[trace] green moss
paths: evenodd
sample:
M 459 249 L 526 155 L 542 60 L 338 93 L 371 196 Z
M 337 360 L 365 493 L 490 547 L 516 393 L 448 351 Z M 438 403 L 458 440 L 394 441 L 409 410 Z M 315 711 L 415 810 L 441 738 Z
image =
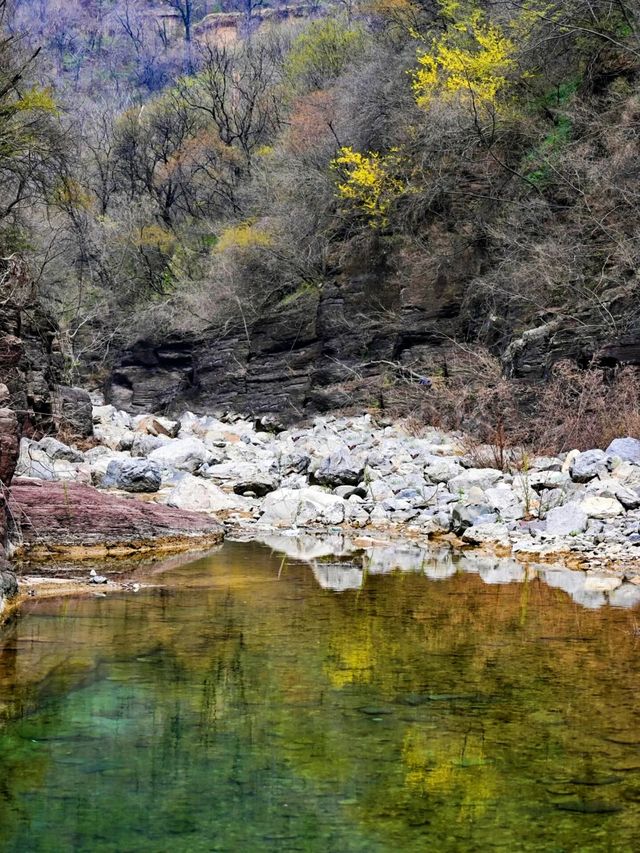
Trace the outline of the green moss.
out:
M 286 295 L 279 303 L 280 307 L 285 307 L 291 305 L 304 296 L 316 293 L 320 290 L 317 284 L 309 282 L 305 282 L 294 291 L 291 293 Z

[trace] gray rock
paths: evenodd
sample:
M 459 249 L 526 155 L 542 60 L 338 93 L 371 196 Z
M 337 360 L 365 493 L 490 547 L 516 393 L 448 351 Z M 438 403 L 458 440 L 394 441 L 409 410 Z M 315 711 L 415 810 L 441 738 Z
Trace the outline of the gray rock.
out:
M 320 464 L 313 473 L 313 479 L 319 484 L 328 486 L 349 485 L 357 485 L 364 475 L 364 462 L 351 454 L 346 448 L 339 448 L 321 460 Z
M 576 504 L 572 503 L 568 503 L 561 506 L 555 507 L 548 512 L 546 520 L 546 532 L 551 535 L 559 536 L 570 535 L 583 532 L 586 530 L 588 522 L 588 515 Z
M 65 444 L 50 436 L 43 438 L 38 442 L 39 446 L 52 461 L 63 460 L 75 463 L 81 462 L 85 459 L 83 453 Z
M 541 472 L 546 471 L 554 471 L 559 472 L 562 468 L 562 463 L 560 459 L 556 457 L 550 457 L 540 456 L 534 458 L 530 467 L 532 471 L 537 471 Z
M 353 496 L 363 499 L 369 497 L 367 490 L 360 485 L 354 486 L 343 485 L 336 487 L 333 491 L 333 493 L 345 499 L 348 499 Z
M 245 481 L 238 482 L 234 484 L 233 489 L 234 493 L 240 495 L 245 495 L 251 493 L 257 497 L 263 497 L 277 488 L 278 484 L 275 480 L 267 476 L 253 478 Z
M 471 544 L 476 544 L 495 543 L 505 545 L 510 545 L 510 538 L 508 528 L 504 523 L 496 522 L 487 522 L 481 516 L 479 523 L 468 528 L 463 532 L 462 539 Z
M 436 458 L 431 461 L 425 466 L 424 473 L 428 480 L 434 483 L 447 483 L 455 477 L 463 473 L 463 468 L 458 462 L 450 459 L 442 458 Z
M 33 478 L 52 481 L 61 480 L 75 480 L 81 478 L 81 466 L 64 459 L 55 460 L 48 456 L 37 442 L 22 437 L 20 444 L 20 453 L 15 471 L 16 476 Z
M 620 502 L 615 498 L 596 496 L 598 495 L 588 495 L 579 504 L 581 510 L 590 518 L 605 519 L 614 518 L 624 513 L 624 509 Z
M 616 456 L 625 461 L 628 461 L 640 465 L 640 440 L 631 437 L 617 438 L 608 446 L 606 453 L 612 456 Z
M 185 510 L 201 512 L 219 512 L 244 509 L 248 503 L 239 496 L 229 494 L 215 484 L 189 474 L 185 474 L 167 496 L 166 503 L 170 506 Z
M 168 443 L 170 439 L 164 436 L 139 433 L 136 433 L 133 439 L 131 447 L 131 455 L 134 457 L 146 457 L 154 450 Z
M 3 599 L 8 600 L 14 597 L 18 594 L 18 586 L 15 574 L 9 570 L 4 568 L 0 564 L 0 610 Z
M 451 479 L 448 484 L 448 489 L 453 492 L 457 492 L 468 493 L 474 486 L 484 490 L 496 484 L 503 476 L 502 472 L 496 469 L 488 468 L 470 469 Z
M 308 487 L 301 489 L 279 489 L 266 496 L 262 505 L 263 514 L 261 518 L 261 523 L 277 526 L 285 526 L 302 525 L 315 522 L 338 524 L 344 522 L 346 501 L 339 496 L 325 492 L 321 489 L 316 487 Z
M 585 483 L 590 481 L 607 468 L 608 456 L 601 450 L 595 449 L 581 453 L 573 459 L 569 472 L 572 480 L 579 483 Z
M 480 522 L 484 518 L 487 522 L 496 521 L 496 516 L 491 507 L 487 505 L 475 504 L 467 505 L 459 504 L 453 509 L 451 525 L 451 528 L 456 535 L 462 535 L 464 531 Z
M 123 460 L 113 460 L 108 464 L 106 473 L 102 480 L 102 488 L 118 488 L 128 492 L 143 493 L 157 492 L 160 487 L 162 476 L 160 467 L 147 459 L 127 459 Z
M 208 461 L 209 454 L 205 444 L 197 438 L 185 438 L 181 439 L 174 439 L 153 450 L 147 458 L 156 463 L 162 468 L 170 468 L 193 473 Z

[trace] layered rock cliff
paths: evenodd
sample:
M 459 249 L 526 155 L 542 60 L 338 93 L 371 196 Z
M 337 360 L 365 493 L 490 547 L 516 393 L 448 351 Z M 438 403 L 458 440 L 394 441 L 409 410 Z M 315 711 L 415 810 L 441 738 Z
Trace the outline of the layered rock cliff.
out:
M 492 316 L 463 285 L 480 262 L 473 254 L 461 259 L 456 267 L 441 268 L 429 283 L 403 280 L 401 274 L 378 268 L 346 274 L 320 288 L 303 290 L 270 307 L 253 324 L 222 334 L 215 329 L 139 340 L 119 355 L 107 387 L 107 397 L 118 407 L 133 413 L 148 411 L 178 412 L 188 407 L 199 414 L 221 409 L 254 414 L 276 412 L 294 419 L 309 413 L 364 407 L 385 408 L 394 380 L 400 377 L 419 382 L 422 377 L 454 374 L 458 357 L 471 345 L 482 344 L 502 359 L 506 377 L 533 383 L 544 381 L 557 361 L 568 358 L 580 366 L 629 364 L 640 365 L 640 319 L 637 312 L 637 281 L 611 291 L 598 300 L 586 301 L 569 314 L 559 311 L 517 317 Z

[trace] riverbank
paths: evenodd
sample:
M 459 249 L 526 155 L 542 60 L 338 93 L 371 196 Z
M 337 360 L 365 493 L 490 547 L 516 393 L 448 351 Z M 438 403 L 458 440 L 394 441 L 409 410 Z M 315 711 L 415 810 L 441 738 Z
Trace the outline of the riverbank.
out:
M 562 563 L 586 571 L 592 588 L 610 591 L 640 575 L 640 440 L 622 437 L 607 448 L 534 458 L 522 452 L 502 452 L 498 467 L 498 448 L 472 446 L 466 436 L 426 427 L 417 432 L 400 423 L 378 422 L 369 415 L 355 418 L 319 417 L 312 424 L 285 429 L 273 420 L 254 422 L 244 418 L 183 415 L 178 421 L 150 415 L 134 417 L 103 404 L 93 408 L 94 436 L 83 449 L 47 437 L 38 442 L 22 439 L 11 506 L 14 521 L 13 551 L 25 559 L 60 559 L 65 553 L 93 558 L 128 555 L 154 547 L 132 532 L 125 550 L 100 546 L 104 531 L 119 527 L 104 509 L 155 512 L 168 512 L 178 528 L 183 517 L 221 519 L 232 534 L 256 539 L 272 533 L 331 532 L 414 543 L 418 547 L 445 541 L 455 548 L 515 557 L 520 562 Z M 72 504 L 83 523 L 66 528 Z M 48 493 L 57 495 L 54 513 Z

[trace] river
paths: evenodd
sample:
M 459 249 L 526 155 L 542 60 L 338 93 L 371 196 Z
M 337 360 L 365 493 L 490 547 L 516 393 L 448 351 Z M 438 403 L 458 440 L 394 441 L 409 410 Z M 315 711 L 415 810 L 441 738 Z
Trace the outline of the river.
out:
M 321 853 L 439 851 L 637 851 L 640 847 L 639 620 L 634 607 L 586 607 L 541 580 L 488 584 L 477 574 L 447 570 L 439 580 L 420 572 L 369 573 L 347 564 L 310 565 L 255 543 L 229 542 L 211 554 L 157 575 L 157 587 L 107 596 L 30 600 L 0 636 L 0 851 L 54 851 L 311 851 Z M 357 584 L 318 582 L 341 574 L 359 572 Z

